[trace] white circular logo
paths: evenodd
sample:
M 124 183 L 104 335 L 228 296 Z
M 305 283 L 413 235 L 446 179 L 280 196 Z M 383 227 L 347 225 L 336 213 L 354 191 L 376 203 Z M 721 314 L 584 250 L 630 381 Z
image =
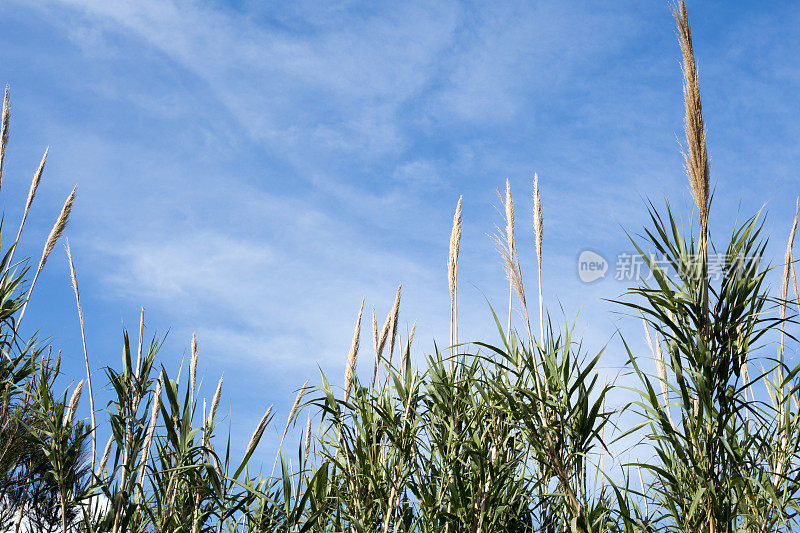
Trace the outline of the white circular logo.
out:
M 608 267 L 608 262 L 599 254 L 590 250 L 585 250 L 578 256 L 578 275 L 581 281 L 585 283 L 590 283 L 605 277 Z

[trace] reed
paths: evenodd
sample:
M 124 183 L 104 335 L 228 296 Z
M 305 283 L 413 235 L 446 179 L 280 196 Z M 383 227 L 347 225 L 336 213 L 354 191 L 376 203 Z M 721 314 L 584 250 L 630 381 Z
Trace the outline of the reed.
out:
M 2 184 L 3 170 L 6 147 L 8 142 L 10 119 L 10 109 L 9 86 L 6 84 L 4 95 L 2 110 L 2 115 L 0 119 L 0 187 Z
M 206 420 L 207 424 L 213 424 L 219 404 L 221 397 L 222 388 L 224 377 L 224 372 L 220 378 L 212 400 L 210 409 L 208 417 Z
M 639 396 L 623 406 L 609 395 L 618 388 L 599 372 L 613 361 L 603 351 L 589 353 L 575 333 L 575 323 L 554 324 L 543 303 L 543 210 L 538 173 L 533 176 L 532 241 L 538 276 L 539 332 L 533 336 L 523 280 L 524 235 L 515 235 L 515 209 L 509 179 L 498 193 L 502 220 L 493 236 L 509 283 L 508 317 L 490 312 L 497 328 L 493 338 L 464 342 L 458 328 L 458 272 L 462 241 L 462 196 L 453 215 L 447 262 L 450 316 L 448 349 L 414 346 L 416 321 L 405 339 L 399 334 L 402 284 L 381 328 L 372 310 L 373 378 L 361 384 L 356 374 L 365 299 L 361 303 L 344 369 L 343 395 L 323 372 L 318 386 L 307 379 L 292 401 L 283 431 L 276 427 L 277 447 L 271 474 L 252 458 L 274 416 L 270 406 L 259 420 L 240 456 L 236 452 L 245 439 L 230 433 L 222 440 L 218 415 L 224 376 L 220 377 L 210 403 L 198 402 L 200 365 L 196 335 L 191 335 L 188 371 L 170 379 L 168 361 L 182 360 L 180 354 L 159 355 L 163 339 L 144 339 L 144 308 L 139 316 L 137 345 L 122 331 L 122 364 L 107 366 L 109 403 L 95 411 L 82 305 L 73 258 L 67 242 L 67 256 L 81 331 L 86 379 L 55 393 L 62 371 L 60 353 L 34 337 L 17 343 L 19 326 L 39 274 L 66 227 L 75 194 L 74 189 L 51 231 L 30 283 L 23 278 L 27 262 L 10 264 L 43 175 L 47 151 L 34 175 L 16 241 L 0 252 L 0 346 L 6 355 L 0 364 L 0 525 L 21 528 L 23 515 L 42 521 L 42 530 L 68 532 L 112 531 L 277 532 L 375 531 L 384 533 L 493 532 L 787 532 L 800 529 L 800 367 L 791 360 L 796 335 L 789 284 L 800 308 L 793 254 L 800 199 L 785 252 L 779 293 L 766 283 L 768 269 L 759 262 L 766 248 L 760 214 L 735 224 L 729 241 L 708 233 L 712 196 L 698 75 L 687 11 L 682 1 L 674 10 L 683 63 L 686 170 L 699 222 L 684 228 L 667 202 L 662 210 L 650 204 L 648 225 L 634 242 L 654 281 L 640 281 L 618 302 L 643 324 L 650 355 L 640 356 L 623 337 L 606 348 L 625 354 L 626 389 Z M 740 270 L 726 263 L 720 281 L 708 276 L 709 249 L 745 263 Z M 91 424 L 75 415 L 85 386 L 90 392 Z M 700 270 L 659 268 L 654 253 L 663 254 L 672 265 L 687 266 L 700 261 Z M 9 102 L 5 91 L 0 172 L 8 134 Z M 306 409 L 308 415 L 296 443 L 289 445 L 289 432 Z M 98 462 L 96 434 L 111 434 Z M 525 333 L 512 331 L 515 304 Z M 399 367 L 392 363 L 396 345 L 401 351 Z M 751 379 L 748 366 L 761 371 Z
M 683 58 L 683 70 L 684 80 L 683 87 L 685 114 L 684 124 L 686 143 L 684 153 L 685 167 L 699 215 L 700 223 L 699 251 L 701 263 L 700 267 L 702 279 L 707 279 L 708 257 L 708 221 L 711 197 L 710 174 L 706 144 L 706 138 L 699 84 L 699 77 L 695 59 L 691 31 L 685 2 L 681 0 L 679 4 L 673 8 L 673 16 L 676 22 L 678 35 Z M 708 323 L 708 283 L 703 283 L 701 288 L 704 322 Z
M 85 362 L 86 374 L 86 381 L 89 393 L 90 413 L 90 418 L 92 434 L 91 465 L 92 470 L 94 470 L 97 450 L 96 439 L 96 431 L 97 427 L 95 413 L 94 397 L 91 378 L 91 372 L 86 344 L 83 315 L 80 299 L 77 277 L 68 240 L 65 245 L 70 270 L 70 274 L 73 290 L 75 296 L 81 334 L 81 339 Z
M 353 338 L 347 359 L 345 376 L 344 393 L 344 401 L 346 402 L 350 394 L 352 384 L 354 379 L 359 347 L 361 322 L 364 304 L 363 298 L 356 322 Z M 377 331 L 374 310 L 373 308 L 373 331 Z
M 450 298 L 450 345 L 454 347 L 457 343 L 457 275 L 459 254 L 462 229 L 462 217 L 461 213 L 463 196 L 460 196 L 458 201 L 454 215 L 449 246 L 448 263 L 447 267 L 448 277 L 448 283 Z
M 535 247 L 537 260 L 538 280 L 539 321 L 540 329 L 540 348 L 544 344 L 544 317 L 542 287 L 542 253 L 543 231 L 543 216 L 539 186 L 538 174 L 534 172 L 533 198 L 534 196 L 533 211 L 534 231 Z
M 22 233 L 26 222 L 43 174 L 49 150 L 49 146 L 45 151 L 38 167 L 34 174 L 29 190 L 15 242 L 18 243 L 21 241 Z M 16 249 L 16 245 L 15 248 L 11 250 L 11 256 L 12 260 Z
M 189 386 L 190 396 L 190 401 L 193 405 L 196 387 L 197 368 L 198 358 L 198 353 L 197 338 L 195 333 L 193 333 L 190 347 L 191 351 L 190 368 L 189 367 L 190 375 L 190 382 Z
M 57 219 L 48 236 L 38 265 L 21 310 L 20 311 L 15 330 L 15 336 L 23 317 L 37 280 L 42 271 L 49 256 L 65 229 L 67 224 L 74 200 L 77 187 L 76 186 L 67 198 Z

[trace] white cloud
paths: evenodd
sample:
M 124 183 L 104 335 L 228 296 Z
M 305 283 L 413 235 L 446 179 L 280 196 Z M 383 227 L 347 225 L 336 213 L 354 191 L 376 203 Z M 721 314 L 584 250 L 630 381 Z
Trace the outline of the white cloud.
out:
M 319 142 L 332 142 L 331 127 L 341 135 L 332 148 L 375 148 L 375 137 L 389 139 L 387 149 L 398 146 L 393 132 L 396 107 L 425 85 L 438 55 L 451 41 L 456 20 L 454 9 L 399 4 L 387 13 L 359 16 L 342 15 L 324 25 L 312 25 L 302 21 L 302 32 L 293 32 L 268 24 L 260 25 L 253 22 L 260 12 L 237 13 L 192 1 L 122 1 L 62 0 L 49 3 L 74 9 L 99 25 L 82 31 L 95 44 L 99 27 L 105 32 L 123 31 L 143 41 L 201 79 L 253 137 L 276 143 L 285 142 L 287 130 L 301 129 L 296 136 L 289 133 L 289 142 L 308 143 L 320 135 Z

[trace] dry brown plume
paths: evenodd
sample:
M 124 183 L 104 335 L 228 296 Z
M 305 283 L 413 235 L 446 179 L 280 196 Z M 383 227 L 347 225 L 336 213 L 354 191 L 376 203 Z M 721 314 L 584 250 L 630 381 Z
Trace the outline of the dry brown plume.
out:
M 683 68 L 684 80 L 683 89 L 685 105 L 685 132 L 687 145 L 684 154 L 685 164 L 692 192 L 701 217 L 701 225 L 706 225 L 710 198 L 710 175 L 706 144 L 705 126 L 703 118 L 698 73 L 695 60 L 690 26 L 686 9 L 685 2 L 681 1 L 679 5 L 672 11 L 676 22 L 683 58 Z
M 705 126 L 703 118 L 698 73 L 694 55 L 691 32 L 685 2 L 681 1 L 672 11 L 675 19 L 683 57 L 685 120 L 686 147 L 683 153 L 686 171 L 689 178 L 690 185 L 699 213 L 701 233 L 699 243 L 702 275 L 705 276 L 707 271 L 708 237 L 708 220 L 710 204 L 710 174 L 706 144 Z M 701 295 L 704 321 L 705 326 L 709 323 L 708 283 L 704 282 Z

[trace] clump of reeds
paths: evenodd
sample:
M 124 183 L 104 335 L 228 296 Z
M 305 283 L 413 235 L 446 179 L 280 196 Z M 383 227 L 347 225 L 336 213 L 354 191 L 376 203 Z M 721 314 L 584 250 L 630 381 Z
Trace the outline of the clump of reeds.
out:
M 687 174 L 701 224 L 684 235 L 668 206 L 666 216 L 651 209 L 650 247 L 666 254 L 673 265 L 686 265 L 701 257 L 701 272 L 666 272 L 639 246 L 656 282 L 634 288 L 628 305 L 644 320 L 645 335 L 655 367 L 655 378 L 640 368 L 640 358 L 630 352 L 627 367 L 639 381 L 638 421 L 606 407 L 611 384 L 599 381 L 600 354 L 587 358 L 570 325 L 559 328 L 544 318 L 542 271 L 543 214 L 538 174 L 533 179 L 533 242 L 538 270 L 539 339 L 532 334 L 518 248 L 527 240 L 517 233 L 510 179 L 499 194 L 503 222 L 494 237 L 509 282 L 508 317 L 496 319 L 501 342 L 458 343 L 458 268 L 462 231 L 462 197 L 456 204 L 446 262 L 450 304 L 450 357 L 437 350 L 410 362 L 416 322 L 404 343 L 400 333 L 401 285 L 380 330 L 373 307 L 372 337 L 375 359 L 371 385 L 359 383 L 356 370 L 365 300 L 361 303 L 345 364 L 343 397 L 336 394 L 324 374 L 319 388 L 305 382 L 290 405 L 270 476 L 261 473 L 251 460 L 273 417 L 272 406 L 263 414 L 238 458 L 236 436 L 219 444 L 217 415 L 224 383 L 221 376 L 209 405 L 203 399 L 202 418 L 196 416 L 203 392 L 196 334 L 191 339 L 188 377 L 173 379 L 156 361 L 160 340 L 145 341 L 143 308 L 135 348 L 124 331 L 122 370 L 106 369 L 113 398 L 96 423 L 80 295 L 71 250 L 66 250 L 82 336 L 87 380 L 54 394 L 61 359 L 35 342 L 17 342 L 18 328 L 38 276 L 66 226 L 75 194 L 74 189 L 52 229 L 30 285 L 12 267 L 13 252 L 1 254 L 0 339 L 6 339 L 0 374 L 0 466 L 13 465 L 13 480 L 0 469 L 0 504 L 8 503 L 18 526 L 23 515 L 49 518 L 48 529 L 63 531 L 311 531 L 451 532 L 538 531 L 788 531 L 798 527 L 800 434 L 799 367 L 791 368 L 784 353 L 792 340 L 789 289 L 792 279 L 800 312 L 792 247 L 797 223 L 796 214 L 784 260 L 780 300 L 771 299 L 756 259 L 765 250 L 756 216 L 735 227 L 732 241 L 713 248 L 708 230 L 711 191 L 697 68 L 685 4 L 674 10 L 683 57 Z M 603 460 L 609 453 L 607 425 L 622 438 L 643 431 L 655 454 L 622 466 L 624 482 L 616 485 Z M 708 249 L 724 250 L 747 263 L 740 271 L 727 264 L 722 281 L 714 285 L 707 274 Z M 14 248 L 18 243 L 45 168 L 46 152 L 33 178 Z M 303 409 L 309 410 L 292 460 L 286 442 Z M 7 90 L 2 115 L 0 174 L 8 136 L 9 103 Z M 759 339 L 775 337 L 780 357 L 761 357 Z M 90 426 L 78 415 L 84 382 L 90 393 Z M 97 427 L 112 433 L 99 461 L 95 461 Z M 528 339 L 512 331 L 515 297 Z M 751 383 L 747 364 L 771 364 L 756 381 Z M 396 344 L 402 349 L 399 369 L 392 363 Z M 91 436 L 91 461 L 82 459 Z M 763 385 L 769 404 L 754 389 Z M 638 490 L 627 479 L 638 475 Z M 0 524 L 8 512 L 0 507 Z

